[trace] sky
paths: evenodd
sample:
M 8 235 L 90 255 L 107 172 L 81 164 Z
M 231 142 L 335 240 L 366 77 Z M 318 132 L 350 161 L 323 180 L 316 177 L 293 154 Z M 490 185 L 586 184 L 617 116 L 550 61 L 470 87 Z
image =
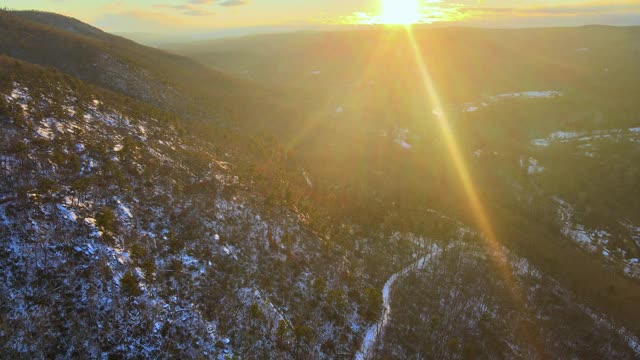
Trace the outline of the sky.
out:
M 59 13 L 74 17 L 110 32 L 169 34 L 243 28 L 281 28 L 328 27 L 349 24 L 371 24 L 393 22 L 393 20 L 446 25 L 494 27 L 573 26 L 589 24 L 627 25 L 640 25 L 640 0 L 615 0 L 611 1 L 591 0 L 438 0 L 129 0 L 125 1 L 109 0 L 2 0 L 2 6 L 14 9 L 34 9 Z

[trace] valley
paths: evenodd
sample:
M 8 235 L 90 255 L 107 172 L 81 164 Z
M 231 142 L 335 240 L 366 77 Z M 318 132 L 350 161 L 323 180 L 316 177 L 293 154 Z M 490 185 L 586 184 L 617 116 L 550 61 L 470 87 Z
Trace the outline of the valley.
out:
M 1 10 L 0 23 L 0 358 L 369 359 L 635 359 L 640 357 L 640 103 L 636 100 L 640 89 L 640 27 L 589 26 L 560 28 L 498 29 L 443 27 L 374 27 L 361 30 L 298 32 L 256 35 L 146 47 L 71 18 L 46 12 Z

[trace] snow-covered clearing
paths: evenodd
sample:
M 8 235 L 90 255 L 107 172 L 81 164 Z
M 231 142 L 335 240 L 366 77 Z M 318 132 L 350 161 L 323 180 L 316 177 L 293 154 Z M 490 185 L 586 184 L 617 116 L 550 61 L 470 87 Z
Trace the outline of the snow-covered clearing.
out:
M 505 100 L 512 99 L 547 99 L 560 97 L 564 95 L 562 92 L 554 90 L 546 90 L 542 91 L 529 91 L 499 94 L 487 97 L 482 101 L 478 103 L 468 103 L 464 104 L 463 112 L 467 113 L 474 112 Z
M 557 197 L 552 198 L 559 205 L 558 212 L 562 226 L 562 233 L 586 248 L 591 251 L 596 251 L 599 240 L 604 240 L 605 243 L 610 234 L 603 230 L 590 231 L 586 230 L 584 226 L 580 224 L 576 224 L 574 220 L 574 213 L 575 211 L 572 205 Z
M 572 141 L 578 141 L 582 142 L 595 140 L 610 139 L 618 140 L 627 137 L 635 138 L 640 136 L 640 128 L 634 127 L 636 128 L 603 130 L 595 131 L 589 133 L 585 132 L 577 132 L 557 131 L 544 138 L 531 140 L 531 144 L 540 147 L 545 147 L 550 145 L 553 143 L 562 143 Z
M 547 90 L 545 91 L 530 91 L 510 93 L 500 94 L 493 97 L 494 99 L 517 98 L 552 98 L 559 97 L 563 95 L 563 93 L 558 91 L 552 90 Z
M 614 235 L 603 229 L 589 229 L 585 226 L 576 222 L 575 217 L 575 210 L 573 206 L 567 202 L 557 197 L 552 198 L 558 205 L 558 215 L 562 225 L 561 230 L 563 234 L 586 250 L 590 252 L 599 254 L 608 260 L 616 263 L 620 262 L 624 268 L 624 273 L 631 277 L 640 277 L 640 265 L 637 258 L 625 259 L 624 256 L 625 252 L 617 248 L 612 249 L 610 241 Z M 631 225 L 622 223 L 629 231 L 631 238 L 636 242 L 640 240 L 640 230 Z

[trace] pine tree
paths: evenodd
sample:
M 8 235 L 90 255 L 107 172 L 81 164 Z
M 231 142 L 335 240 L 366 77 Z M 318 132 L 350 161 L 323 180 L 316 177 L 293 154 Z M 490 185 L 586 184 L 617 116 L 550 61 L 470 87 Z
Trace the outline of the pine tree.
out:
M 102 228 L 107 231 L 115 231 L 116 225 L 116 217 L 114 212 L 112 208 L 108 207 L 103 207 L 96 215 L 96 225 Z
M 141 292 L 135 275 L 130 272 L 128 272 L 123 275 L 120 282 L 122 292 L 128 296 L 134 297 L 139 296 Z
M 8 106 L 3 96 L 0 96 L 0 118 L 5 118 L 6 115 L 8 111 Z

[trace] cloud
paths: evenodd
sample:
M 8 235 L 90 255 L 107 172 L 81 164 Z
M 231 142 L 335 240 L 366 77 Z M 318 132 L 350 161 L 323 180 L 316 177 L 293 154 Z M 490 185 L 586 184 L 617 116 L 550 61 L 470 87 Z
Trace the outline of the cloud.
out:
M 220 4 L 217 5 L 227 7 L 239 6 L 247 4 L 245 1 L 239 0 L 228 0 L 224 1 L 218 3 Z
M 580 4 L 557 3 L 552 5 L 519 6 L 513 3 L 508 6 L 502 7 L 483 6 L 476 0 L 465 1 L 457 10 L 460 15 L 459 22 L 466 25 L 485 27 L 513 28 L 530 27 L 565 26 L 579 26 L 587 24 L 628 25 L 640 25 L 640 3 L 636 0 L 627 1 L 623 0 L 615 1 L 587 1 Z
M 114 30 L 126 32 L 152 32 L 161 30 L 168 31 L 173 31 L 177 30 L 185 25 L 183 21 L 178 17 L 161 12 L 151 11 L 123 11 L 125 12 L 104 13 L 95 20 L 95 25 L 108 31 Z
M 212 16 L 216 13 L 210 10 L 210 6 L 215 5 L 225 7 L 231 7 L 244 5 L 248 3 L 243 0 L 190 0 L 184 3 L 176 5 L 172 4 L 156 4 L 152 6 L 155 8 L 160 8 L 178 10 L 181 15 L 190 16 Z
M 210 11 L 199 9 L 188 9 L 183 11 L 182 10 L 182 14 L 188 16 L 210 16 L 215 15 L 215 13 Z
M 209 10 L 203 8 L 199 5 L 205 5 L 209 2 L 206 0 L 192 0 L 191 2 L 183 4 L 177 5 L 161 4 L 157 4 L 153 5 L 154 8 L 178 10 L 182 15 L 189 16 L 212 16 L 216 14 Z
M 606 3 L 589 3 L 581 5 L 534 6 L 532 7 L 463 7 L 458 10 L 461 12 L 473 16 L 533 16 L 552 17 L 575 16 L 587 16 L 613 14 L 640 14 L 640 3 L 634 2 L 608 2 Z

